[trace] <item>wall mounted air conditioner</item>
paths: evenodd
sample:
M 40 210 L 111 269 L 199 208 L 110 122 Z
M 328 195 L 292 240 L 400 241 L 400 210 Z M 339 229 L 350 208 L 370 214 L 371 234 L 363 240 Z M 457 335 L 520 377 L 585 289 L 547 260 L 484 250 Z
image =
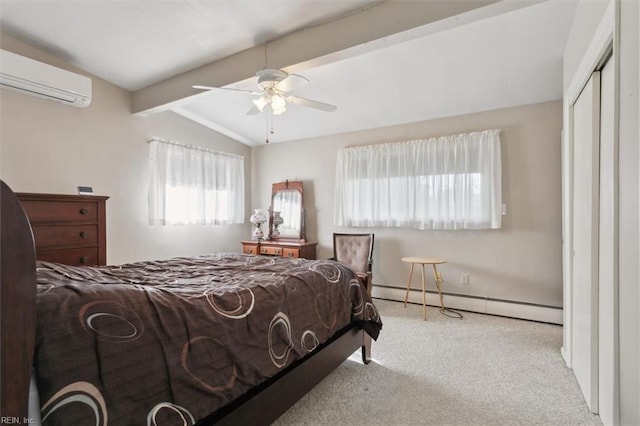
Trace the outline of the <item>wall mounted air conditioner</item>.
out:
M 0 49 L 0 87 L 19 92 L 47 99 L 82 108 L 88 106 L 91 101 L 91 79 L 87 77 Z

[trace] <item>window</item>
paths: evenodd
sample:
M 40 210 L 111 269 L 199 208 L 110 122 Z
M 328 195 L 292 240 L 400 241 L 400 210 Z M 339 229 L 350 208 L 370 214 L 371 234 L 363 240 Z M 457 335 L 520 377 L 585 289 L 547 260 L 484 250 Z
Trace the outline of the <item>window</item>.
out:
M 244 223 L 244 157 L 236 155 L 211 151 L 203 148 L 188 146 L 152 138 L 149 142 L 150 148 L 150 167 L 149 224 L 225 224 Z
M 501 167 L 499 129 L 479 132 L 421 140 L 344 148 L 339 151 L 337 160 L 334 223 L 339 226 L 366 227 L 410 227 L 420 229 L 480 229 L 501 227 Z

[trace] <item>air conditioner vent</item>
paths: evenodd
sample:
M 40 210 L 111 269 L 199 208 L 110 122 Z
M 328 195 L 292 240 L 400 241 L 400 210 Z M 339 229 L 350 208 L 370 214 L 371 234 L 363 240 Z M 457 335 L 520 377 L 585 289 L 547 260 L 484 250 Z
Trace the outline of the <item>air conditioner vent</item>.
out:
M 87 77 L 0 49 L 0 87 L 30 95 L 51 100 L 78 107 L 87 107 L 91 101 L 91 79 Z

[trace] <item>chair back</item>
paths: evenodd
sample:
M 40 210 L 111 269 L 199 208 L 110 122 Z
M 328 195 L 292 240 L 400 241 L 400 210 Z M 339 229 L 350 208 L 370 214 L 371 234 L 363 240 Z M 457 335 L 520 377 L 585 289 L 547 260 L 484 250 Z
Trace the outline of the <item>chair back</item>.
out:
M 374 233 L 362 234 L 351 234 L 333 233 L 333 243 L 334 259 L 339 262 L 345 264 L 358 273 L 366 273 L 371 271 L 374 237 Z

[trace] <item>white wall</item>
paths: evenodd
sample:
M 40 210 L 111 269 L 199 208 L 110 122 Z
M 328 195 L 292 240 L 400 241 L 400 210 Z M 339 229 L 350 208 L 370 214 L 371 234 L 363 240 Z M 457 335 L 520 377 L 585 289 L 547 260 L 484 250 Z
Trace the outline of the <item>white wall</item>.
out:
M 0 177 L 16 192 L 75 193 L 79 184 L 92 186 L 96 194 L 111 196 L 107 203 L 107 260 L 109 264 L 117 264 L 131 261 L 224 251 L 239 251 L 240 239 L 245 239 L 250 232 L 250 224 L 225 226 L 149 226 L 147 212 L 148 162 L 148 137 L 155 136 L 245 156 L 246 205 L 250 204 L 251 149 L 246 146 L 170 112 L 166 112 L 148 117 L 134 117 L 131 113 L 131 94 L 92 75 L 93 83 L 93 100 L 89 107 L 82 109 L 0 89 Z M 83 73 L 60 60 L 2 34 L 2 48 L 56 66 Z
M 332 233 L 341 231 L 356 232 L 372 230 L 375 234 L 374 263 L 374 284 L 405 288 L 409 268 L 399 260 L 403 256 L 439 256 L 449 261 L 439 269 L 444 278 L 444 291 L 453 293 L 560 307 L 562 303 L 561 240 L 560 134 L 562 123 L 562 104 L 558 101 L 506 109 L 287 143 L 264 145 L 254 149 L 253 207 L 268 207 L 271 183 L 286 180 L 303 180 L 305 187 L 305 202 L 308 240 L 319 242 L 318 257 L 325 258 L 332 256 Z M 503 164 L 503 202 L 507 204 L 508 214 L 503 217 L 503 228 L 499 230 L 467 231 L 422 231 L 404 228 L 338 228 L 333 225 L 334 187 L 336 154 L 341 147 L 461 133 L 490 128 L 501 128 Z M 459 285 L 462 272 L 470 274 L 470 285 Z M 414 279 L 414 288 L 418 289 L 420 280 Z

